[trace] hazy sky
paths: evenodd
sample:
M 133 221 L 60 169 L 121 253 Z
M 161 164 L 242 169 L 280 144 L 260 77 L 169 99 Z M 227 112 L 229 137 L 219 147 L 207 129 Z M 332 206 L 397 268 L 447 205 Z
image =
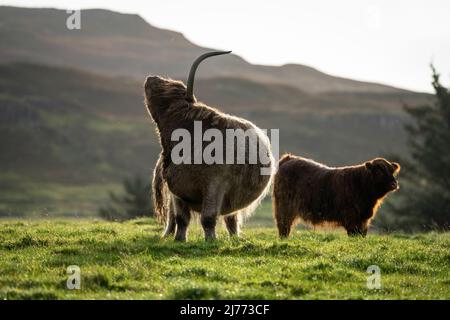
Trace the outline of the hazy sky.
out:
M 154 26 L 179 31 L 195 44 L 220 49 L 230 49 L 252 63 L 278 65 L 286 63 L 296 63 L 305 64 L 331 74 L 355 79 L 379 82 L 405 88 L 431 92 L 429 63 L 433 61 L 447 86 L 450 82 L 450 0 L 371 1 L 367 0 L 319 1 L 297 1 L 279 0 L 275 1 L 239 0 L 214 1 L 200 0 L 145 1 L 131 0 L 122 1 L 100 0 L 71 1 L 61 0 L 16 0 L 6 1 L 0 0 L 0 4 L 21 6 L 68 8 L 105 8 L 121 12 L 138 13 Z

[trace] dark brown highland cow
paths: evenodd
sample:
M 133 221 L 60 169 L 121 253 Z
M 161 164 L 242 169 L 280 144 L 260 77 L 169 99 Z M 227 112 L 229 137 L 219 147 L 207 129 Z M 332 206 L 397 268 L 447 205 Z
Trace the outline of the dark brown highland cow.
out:
M 278 172 L 275 176 L 273 194 L 274 213 L 280 237 L 288 237 L 293 225 L 300 220 L 307 224 L 316 225 L 322 225 L 341 226 L 345 228 L 349 236 L 358 235 L 366 236 L 369 225 L 382 201 L 387 194 L 398 189 L 397 175 L 400 170 L 400 165 L 394 162 L 390 162 L 382 158 L 377 158 L 359 165 L 344 167 L 332 168 L 304 158 L 287 154 L 280 159 Z
M 212 52 L 200 56 L 192 66 L 186 87 L 182 82 L 155 76 L 147 77 L 145 84 L 145 100 L 149 113 L 156 124 L 162 148 L 162 152 L 154 170 L 153 185 L 153 198 L 156 214 L 166 222 L 165 236 L 175 233 L 175 240 L 186 241 L 188 226 L 193 212 L 199 213 L 206 239 L 214 239 L 217 216 L 223 215 L 230 236 L 239 233 L 239 214 L 251 212 L 269 189 L 272 175 L 261 175 L 261 168 L 266 168 L 273 173 L 274 161 L 271 153 L 269 140 L 265 134 L 249 121 L 223 113 L 215 109 L 198 102 L 193 94 L 194 77 L 196 69 L 200 62 L 208 57 L 230 52 Z M 230 129 L 255 130 L 258 144 L 253 140 L 246 145 L 245 154 L 248 160 L 249 145 L 257 146 L 260 154 L 267 154 L 269 162 L 264 164 L 259 160 L 251 165 L 247 160 L 244 164 L 230 163 L 196 164 L 174 163 L 171 153 L 178 142 L 172 141 L 172 133 L 178 129 L 182 129 L 194 137 L 196 121 L 201 121 L 203 130 L 213 129 L 225 136 Z M 196 151 L 194 141 L 192 151 L 191 159 Z M 237 151 L 234 155 L 236 160 Z M 204 148 L 206 143 L 202 142 Z

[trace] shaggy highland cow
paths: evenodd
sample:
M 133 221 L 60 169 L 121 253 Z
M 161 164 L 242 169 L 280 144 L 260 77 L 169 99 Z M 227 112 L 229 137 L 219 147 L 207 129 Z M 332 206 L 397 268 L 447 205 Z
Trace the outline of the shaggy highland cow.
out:
M 225 114 L 215 109 L 198 102 L 193 94 L 195 72 L 201 61 L 211 56 L 223 54 L 230 52 L 210 52 L 199 57 L 192 65 L 186 87 L 182 82 L 155 76 L 148 76 L 145 83 L 145 99 L 148 110 L 156 125 L 162 148 L 162 152 L 154 170 L 153 185 L 153 198 L 156 215 L 166 222 L 165 237 L 174 233 L 177 241 L 186 241 L 188 226 L 193 212 L 200 213 L 200 220 L 207 240 L 216 238 L 215 228 L 218 215 L 223 215 L 229 235 L 238 235 L 241 214 L 250 213 L 269 190 L 274 165 L 274 161 L 270 150 L 270 142 L 266 135 L 252 123 L 246 120 Z M 265 154 L 267 161 L 258 160 L 255 164 L 247 161 L 242 165 L 238 161 L 218 163 L 173 163 L 172 152 L 178 143 L 172 136 L 175 130 L 182 129 L 195 139 L 195 124 L 201 121 L 203 130 L 213 129 L 225 136 L 230 129 L 245 131 L 251 129 L 256 132 L 257 140 L 247 139 L 248 143 L 245 147 L 245 156 L 248 161 L 250 146 L 257 146 L 258 154 Z M 195 141 L 191 141 L 193 148 L 188 158 L 194 158 L 197 151 Z M 270 175 L 261 175 L 261 168 L 267 168 Z M 207 145 L 205 141 L 200 141 L 202 151 Z M 238 145 L 233 155 L 236 160 Z
M 359 165 L 345 167 L 331 168 L 311 160 L 287 154 L 280 159 L 278 172 L 275 176 L 273 194 L 274 214 L 280 237 L 288 237 L 293 225 L 299 220 L 312 225 L 320 225 L 341 226 L 345 228 L 349 236 L 358 235 L 366 236 L 370 222 L 387 194 L 398 189 L 397 175 L 400 170 L 400 165 L 394 162 L 390 162 L 382 158 L 377 158 Z

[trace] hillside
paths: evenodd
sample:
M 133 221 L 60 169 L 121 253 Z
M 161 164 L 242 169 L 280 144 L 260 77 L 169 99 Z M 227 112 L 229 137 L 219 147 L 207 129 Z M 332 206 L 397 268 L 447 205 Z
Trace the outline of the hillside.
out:
M 138 173 L 148 165 L 146 159 L 153 161 L 159 148 L 157 144 L 150 119 L 143 103 L 142 84 L 131 79 L 103 76 L 73 69 L 19 63 L 15 64 L 0 65 L 0 103 L 2 138 L 2 148 L 13 152 L 5 152 L 0 156 L 2 167 L 8 170 L 25 172 L 32 175 L 33 167 L 38 168 L 37 172 L 43 172 L 41 165 L 51 163 L 54 169 L 45 174 L 53 180 L 60 174 L 62 179 L 84 179 L 76 170 L 54 171 L 58 166 L 79 165 L 79 161 L 108 162 L 115 173 L 118 169 L 137 168 Z M 360 125 L 377 131 L 377 120 L 383 132 L 389 130 L 389 123 L 393 125 L 404 117 L 401 111 L 401 101 L 416 101 L 418 97 L 413 94 L 384 95 L 375 109 L 372 94 L 349 97 L 345 95 L 316 95 L 305 93 L 291 87 L 276 85 L 269 86 L 241 79 L 225 78 L 198 81 L 197 92 L 204 102 L 220 107 L 222 111 L 245 116 L 265 128 L 282 128 L 281 149 L 313 154 L 317 157 L 325 159 L 327 154 L 323 148 L 309 150 L 303 146 L 308 137 L 293 141 L 283 135 L 294 135 L 299 129 L 308 132 L 312 143 L 326 143 L 327 138 L 334 135 L 329 125 L 350 125 L 339 134 L 349 137 L 362 134 L 350 126 L 358 121 L 345 120 L 366 118 L 370 121 Z M 124 158 L 133 155 L 131 160 L 115 159 L 118 149 Z M 321 131 L 309 122 L 315 118 L 320 122 Z M 135 146 L 136 150 L 123 152 L 124 140 L 127 148 Z M 347 158 L 331 154 L 339 163 Z M 62 150 L 50 150 L 54 144 L 59 145 Z M 370 153 L 364 146 L 358 154 Z M 88 174 L 90 178 L 97 176 L 93 170 Z M 391 139 L 387 138 L 386 148 L 390 148 Z M 378 147 L 374 147 L 373 152 L 382 152 Z M 393 130 L 400 130 L 394 125 Z M 33 163 L 28 163 L 31 156 Z M 106 147 L 109 151 L 101 150 Z
M 152 124 L 143 102 L 142 83 L 122 77 L 110 77 L 73 69 L 19 63 L 0 65 L 0 165 L 2 169 L 0 184 L 0 212 L 32 212 L 51 214 L 59 212 L 86 212 L 93 213 L 106 197 L 109 189 L 116 188 L 123 178 L 137 174 L 149 177 L 160 150 Z M 426 98 L 417 94 L 405 93 L 388 95 L 364 94 L 357 95 L 333 94 L 310 94 L 291 87 L 280 85 L 266 85 L 242 79 L 228 78 L 216 78 L 198 81 L 197 96 L 207 103 L 233 114 L 244 116 L 265 129 L 280 128 L 280 152 L 288 151 L 307 156 L 335 165 L 355 162 L 404 149 L 402 125 L 406 117 L 401 110 L 401 101 L 418 101 Z
M 23 61 L 81 68 L 111 75 L 126 75 L 140 80 L 149 74 L 159 74 L 181 79 L 185 79 L 191 63 L 200 54 L 207 50 L 190 42 L 180 33 L 157 28 L 150 25 L 138 15 L 122 14 L 105 10 L 82 10 L 82 30 L 67 30 L 66 25 L 67 14 L 64 10 L 48 9 L 32 9 L 1 6 L 0 11 L 0 60 L 4 62 Z M 202 65 L 199 77 L 237 77 L 264 83 L 289 85 L 308 92 L 324 92 L 329 91 L 348 92 L 395 93 L 404 91 L 387 86 L 373 83 L 362 82 L 330 76 L 313 68 L 301 65 L 289 64 L 279 67 L 250 64 L 237 55 L 230 55 Z
M 242 239 L 230 240 L 222 228 L 219 233 L 219 239 L 212 243 L 205 243 L 199 228 L 193 227 L 188 244 L 176 243 L 172 240 L 161 240 L 159 236 L 162 229 L 149 220 L 140 219 L 124 223 L 108 223 L 97 221 L 0 221 L 0 248 L 0 299 L 361 299 L 449 299 L 449 257 L 450 235 L 446 233 L 433 233 L 407 236 L 402 234 L 382 235 L 370 235 L 366 238 L 349 238 L 338 232 L 327 233 L 306 231 L 296 232 L 290 240 L 282 241 L 278 240 L 273 229 L 247 229 Z M 68 278 L 67 269 L 71 265 L 80 266 L 81 290 L 67 290 L 66 283 Z M 367 268 L 372 265 L 379 266 L 381 273 L 381 289 L 377 290 L 367 288 Z

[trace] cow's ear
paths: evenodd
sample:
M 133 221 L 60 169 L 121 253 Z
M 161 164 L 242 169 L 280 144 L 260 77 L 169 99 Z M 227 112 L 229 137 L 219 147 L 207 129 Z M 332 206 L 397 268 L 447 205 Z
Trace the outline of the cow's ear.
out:
M 374 166 L 372 161 L 368 161 L 366 162 L 365 163 L 365 167 L 370 170 L 373 169 Z
M 394 168 L 394 172 L 396 172 L 396 173 L 400 171 L 401 167 L 399 163 L 395 162 L 391 162 L 392 167 Z

